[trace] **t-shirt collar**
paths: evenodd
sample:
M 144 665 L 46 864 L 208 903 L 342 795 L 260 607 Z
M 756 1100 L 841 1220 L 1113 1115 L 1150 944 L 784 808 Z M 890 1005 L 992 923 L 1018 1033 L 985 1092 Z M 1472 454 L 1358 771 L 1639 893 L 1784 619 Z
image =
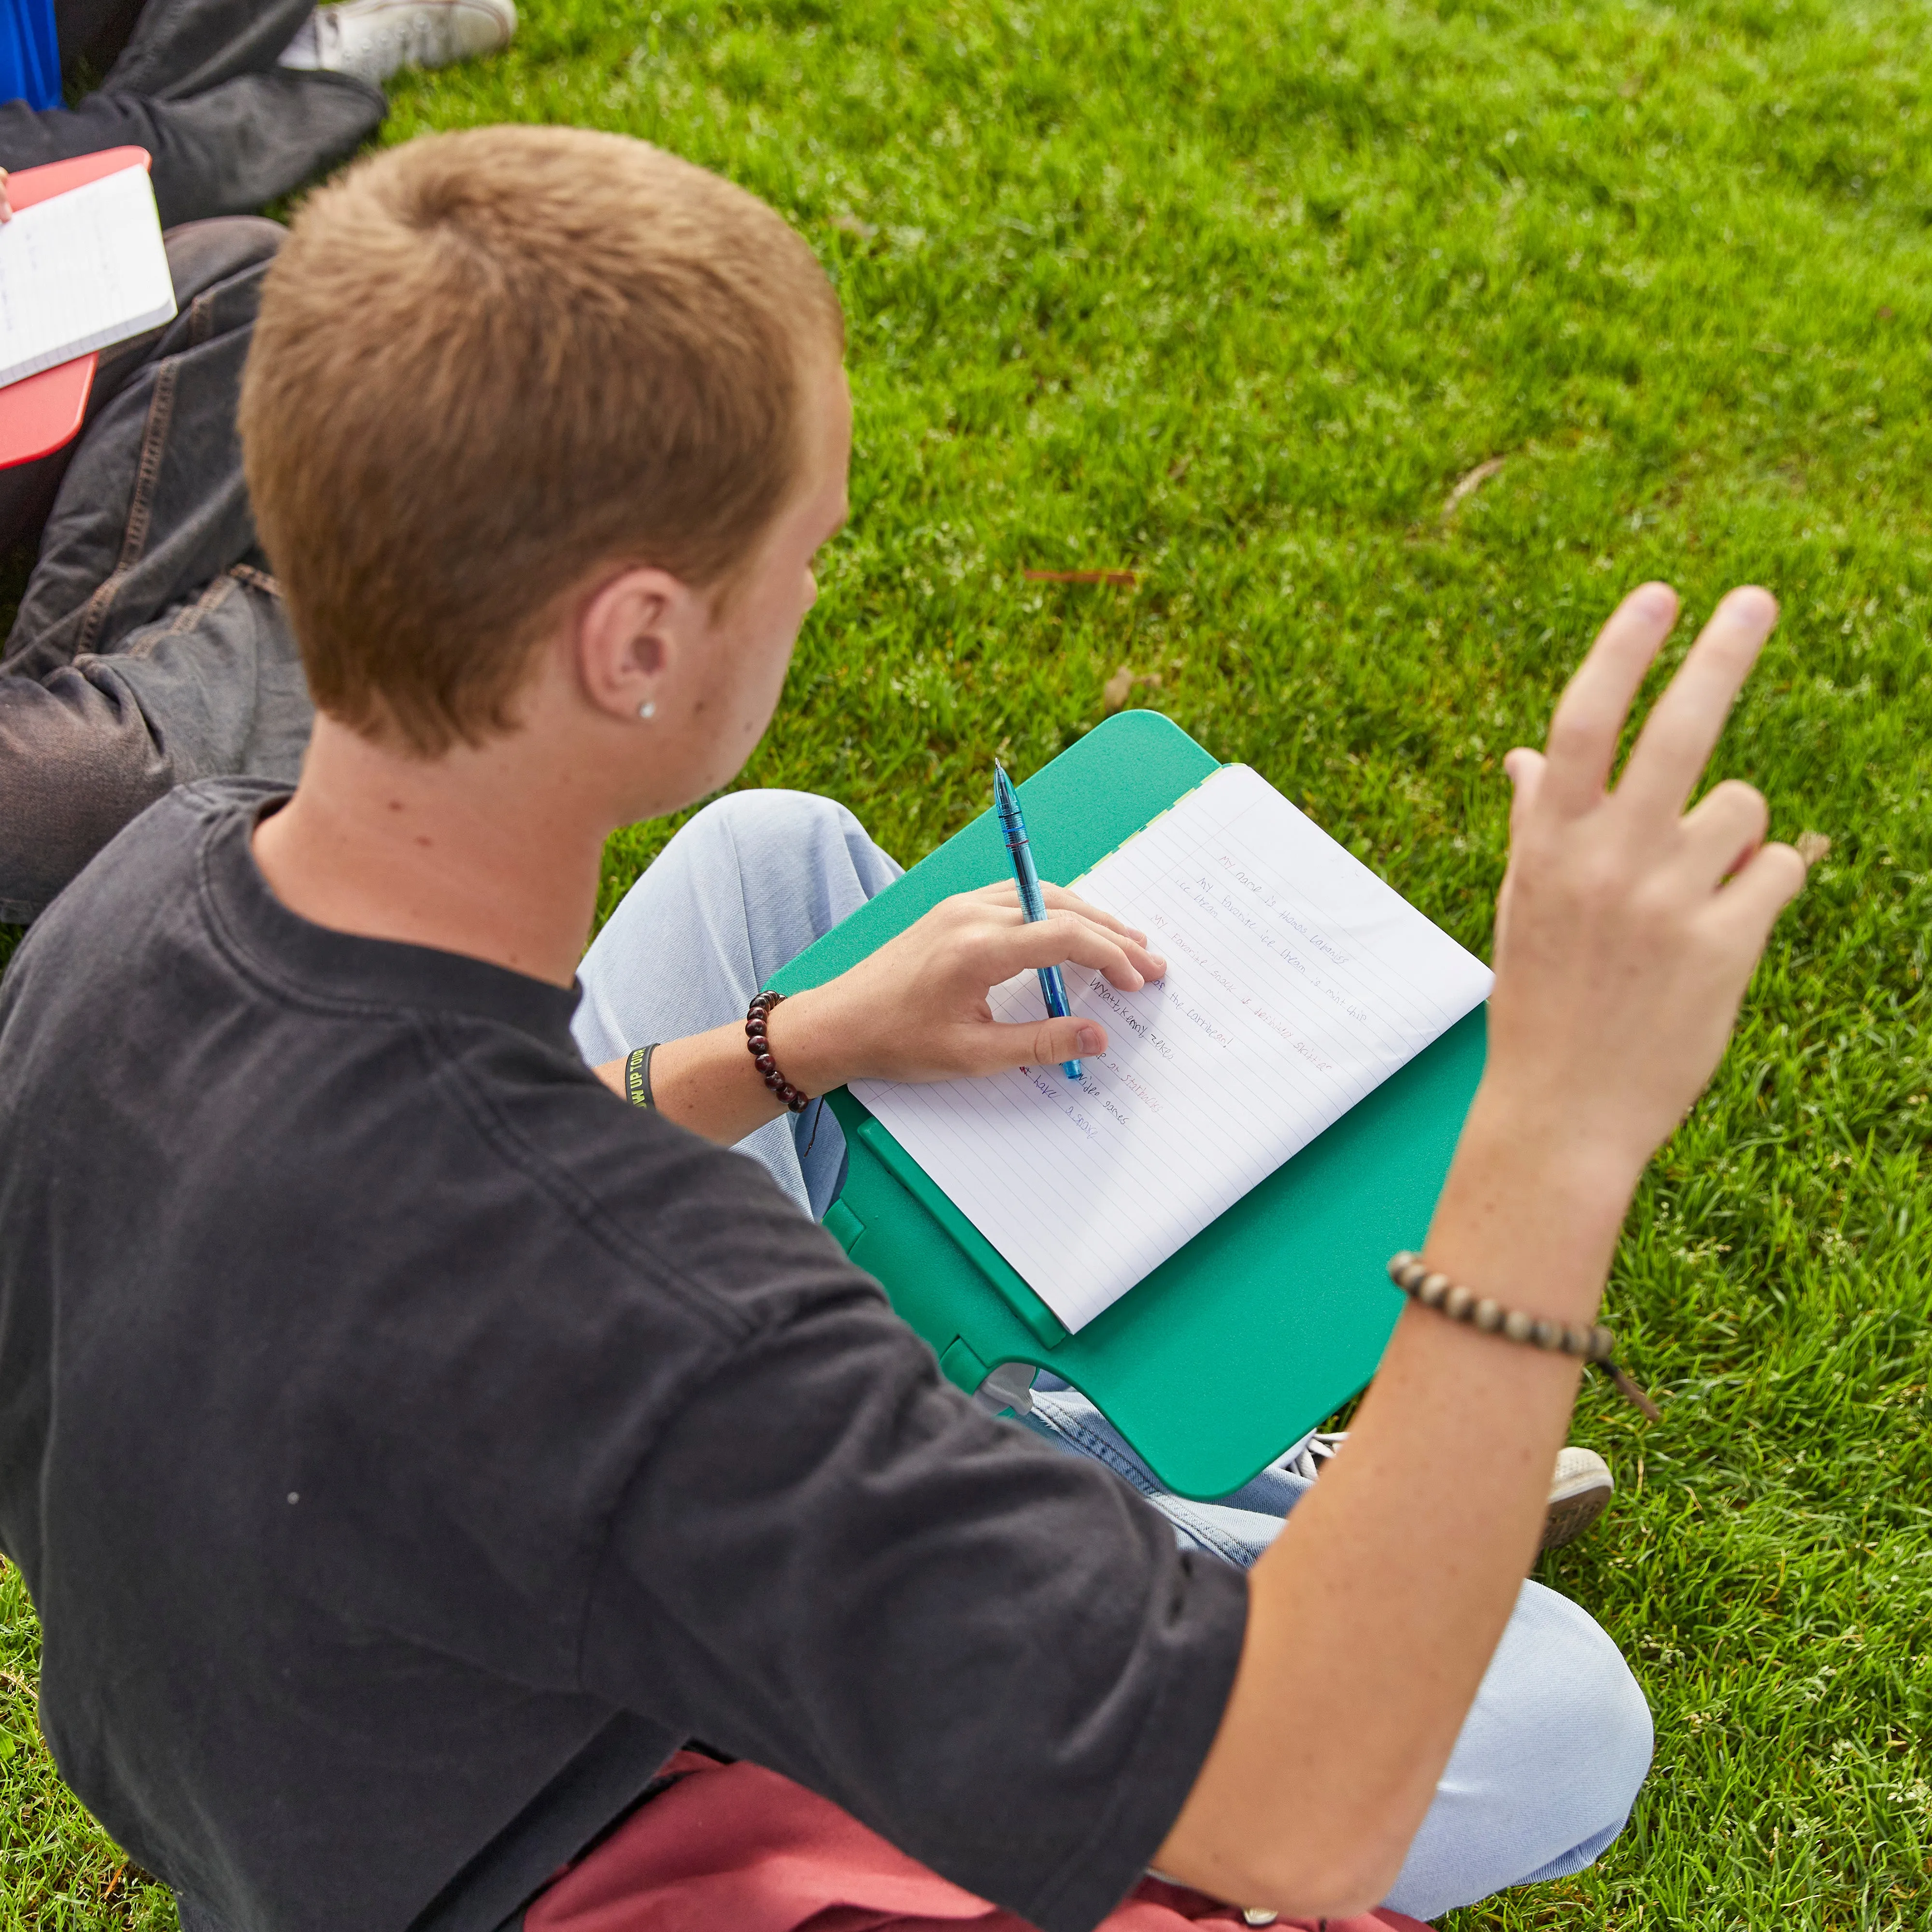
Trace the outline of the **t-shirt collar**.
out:
M 203 890 L 218 928 L 250 968 L 286 993 L 338 1005 L 460 1012 L 510 1025 L 566 1052 L 576 1052 L 569 1024 L 582 990 L 576 982 L 568 989 L 475 957 L 418 945 L 343 932 L 316 924 L 288 908 L 274 895 L 253 856 L 250 840 L 254 826 L 291 796 L 286 789 L 232 782 L 221 787 L 226 808 L 214 813 L 203 842 L 201 872 Z

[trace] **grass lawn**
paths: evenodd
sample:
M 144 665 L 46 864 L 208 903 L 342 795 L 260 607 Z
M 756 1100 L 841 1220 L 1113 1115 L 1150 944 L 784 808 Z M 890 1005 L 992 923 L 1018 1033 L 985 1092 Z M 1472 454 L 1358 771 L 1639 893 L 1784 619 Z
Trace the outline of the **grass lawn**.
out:
M 992 756 L 1026 774 L 1102 718 L 1116 670 L 1223 759 L 1249 760 L 1468 945 L 1484 947 L 1504 848 L 1504 751 L 1538 737 L 1554 692 L 1618 592 L 1652 574 L 1678 584 L 1694 617 L 1738 580 L 1773 586 L 1786 614 L 1719 758 L 1766 788 L 1778 832 L 1828 832 L 1833 853 L 1777 936 L 1716 1085 L 1657 1162 L 1632 1215 L 1609 1300 L 1634 1371 L 1669 1400 L 1657 1426 L 1586 1389 L 1576 1435 L 1612 1457 L 1622 1493 L 1598 1534 L 1546 1568 L 1622 1641 L 1658 1714 L 1657 1766 L 1628 1832 L 1594 1871 L 1458 1917 L 1474 1928 L 1922 1928 L 1932 1924 L 1932 1176 L 1924 981 L 1932 898 L 1927 334 L 1932 316 L 1932 25 L 1924 9 L 1793 1 L 1286 5 L 1283 0 L 1070 0 L 904 8 L 878 0 L 526 0 L 518 48 L 501 62 L 400 85 L 386 138 L 497 118 L 580 122 L 656 140 L 767 196 L 810 238 L 844 294 L 858 417 L 852 526 L 832 549 L 780 717 L 744 782 L 831 792 L 910 861 L 984 807 Z M 170 1925 L 171 1908 L 63 1795 L 34 1728 L 37 1631 L 16 1574 L 0 1576 L 0 1929 Z M 662 824 L 613 841 L 607 908 L 663 841 Z M 1138 571 L 1133 590 L 1031 583 L 1028 567 Z

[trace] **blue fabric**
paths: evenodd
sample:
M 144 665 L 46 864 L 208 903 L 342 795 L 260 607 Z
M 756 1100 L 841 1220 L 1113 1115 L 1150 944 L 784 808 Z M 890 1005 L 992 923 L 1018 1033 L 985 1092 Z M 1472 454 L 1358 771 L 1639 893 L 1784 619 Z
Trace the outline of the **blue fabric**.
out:
M 52 0 L 6 0 L 0 8 L 0 100 L 19 99 L 38 110 L 62 105 L 59 55 Z

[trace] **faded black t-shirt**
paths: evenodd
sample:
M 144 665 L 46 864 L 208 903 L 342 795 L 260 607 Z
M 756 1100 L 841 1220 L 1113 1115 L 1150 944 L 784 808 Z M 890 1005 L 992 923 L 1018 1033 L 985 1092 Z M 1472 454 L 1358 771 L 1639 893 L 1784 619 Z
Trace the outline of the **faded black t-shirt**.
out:
M 44 1624 L 42 1724 L 65 1777 L 133 1856 L 237 1932 L 496 1928 L 637 1798 L 667 1754 L 692 1734 L 814 1788 L 948 1877 L 1055 1932 L 1090 1928 L 1134 1882 L 1190 1788 L 1232 1683 L 1245 1618 L 1241 1572 L 1178 1552 L 1169 1526 L 1106 1472 L 975 1412 L 864 1276 L 754 1165 L 617 1099 L 584 1066 L 568 1030 L 574 995 L 473 959 L 326 932 L 289 913 L 265 887 L 248 844 L 269 788 L 233 780 L 177 791 L 124 832 L 40 920 L 0 982 L 0 1545 L 22 1568 Z

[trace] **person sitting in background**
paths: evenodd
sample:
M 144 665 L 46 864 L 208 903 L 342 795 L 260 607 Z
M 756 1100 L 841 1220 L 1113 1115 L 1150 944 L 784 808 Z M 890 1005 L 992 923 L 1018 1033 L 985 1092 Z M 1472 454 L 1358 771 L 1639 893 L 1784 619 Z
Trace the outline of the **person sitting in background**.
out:
M 0 921 L 31 920 L 120 826 L 177 782 L 220 772 L 293 779 L 313 716 L 291 632 L 256 544 L 233 424 L 260 279 L 283 232 L 266 220 L 203 218 L 254 208 L 351 152 L 380 123 L 386 108 L 376 83 L 404 64 L 435 64 L 506 45 L 516 22 L 511 0 L 356 0 L 319 9 L 288 0 L 54 0 L 44 34 L 16 14 L 13 52 L 51 45 L 56 23 L 62 56 L 108 68 L 106 83 L 72 111 L 34 97 L 0 99 L 0 159 L 17 168 L 133 143 L 148 148 L 180 314 L 169 326 L 102 353 L 81 437 L 40 461 L 0 470 L 0 556 L 35 542 L 39 553 L 0 659 Z M 19 75 L 57 102 L 58 77 L 20 59 Z M 0 222 L 10 214 L 0 167 Z
M 30 921 L 121 827 L 177 782 L 218 773 L 244 772 L 292 781 L 314 716 L 292 631 L 256 542 L 235 426 L 241 379 L 263 278 L 284 232 L 263 218 L 238 217 L 184 225 L 165 238 L 178 312 L 164 328 L 102 352 L 80 436 L 40 461 L 0 470 L 0 554 L 37 540 L 38 551 L 0 658 L 0 921 Z
M 404 65 L 433 66 L 496 51 L 509 44 L 517 20 L 512 0 L 351 0 L 317 8 L 312 0 L 15 0 L 11 40 L 0 33 L 0 169 L 16 170 L 130 144 L 147 148 L 163 226 L 256 211 L 346 158 L 380 125 L 387 110 L 380 84 Z M 100 86 L 70 109 L 62 104 L 61 70 L 101 74 Z
M 306 202 L 267 279 L 242 402 L 247 478 L 320 710 L 298 785 L 221 780 L 178 789 L 116 838 L 25 938 L 0 994 L 0 1539 L 34 1594 L 45 1633 L 40 1722 L 64 1774 L 131 1855 L 174 1888 L 185 1932 L 646 1930 L 701 1877 L 759 1887 L 760 1910 L 676 1922 L 789 1929 L 848 1904 L 880 1928 L 949 1917 L 998 1932 L 1168 1927 L 1226 1912 L 1424 1916 L 1588 1864 L 1622 1828 L 1649 1762 L 1649 1714 L 1613 1642 L 1579 1607 L 1526 1582 L 1580 1364 L 1410 1306 L 1340 1454 L 1250 1568 L 1191 1548 L 1114 1471 L 976 1407 L 812 1216 L 838 1184 L 836 1123 L 806 1145 L 786 1102 L 859 1076 L 931 1081 L 1106 1051 L 1094 1020 L 995 1024 L 986 991 L 1020 970 L 1069 959 L 1132 988 L 1165 970 L 1142 934 L 1060 890 L 1028 925 L 1007 886 L 946 901 L 854 971 L 770 1007 L 757 989 L 895 870 L 842 806 L 786 792 L 738 794 L 698 813 L 645 874 L 579 969 L 609 832 L 700 800 L 738 772 L 772 717 L 823 545 L 844 518 L 851 420 L 838 301 L 806 245 L 761 202 L 698 169 L 619 136 L 533 127 L 429 137 L 370 159 Z M 1624 601 L 1562 699 L 1544 756 L 1520 750 L 1485 1072 L 1428 1236 L 1429 1267 L 1541 1320 L 1589 1324 L 1637 1178 L 1709 1076 L 1772 923 L 1804 876 L 1749 787 L 1728 782 L 1684 808 L 1776 610 L 1762 591 L 1725 599 L 1606 790 L 1628 708 L 1677 611 L 1657 585 Z

